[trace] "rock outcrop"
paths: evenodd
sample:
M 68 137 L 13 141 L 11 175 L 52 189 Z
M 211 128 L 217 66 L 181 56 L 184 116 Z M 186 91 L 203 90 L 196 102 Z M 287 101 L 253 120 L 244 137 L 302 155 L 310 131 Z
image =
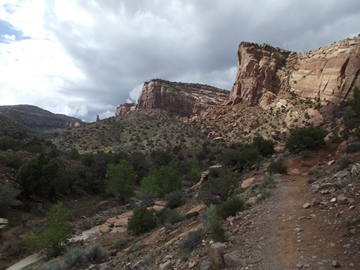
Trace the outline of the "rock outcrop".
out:
M 34 129 L 41 130 L 48 130 L 52 129 L 63 128 L 76 127 L 84 124 L 81 120 L 76 118 L 60 114 L 55 114 L 48 111 L 35 106 L 29 105 L 11 105 L 6 106 L 0 106 L 0 113 L 8 118 L 12 119 L 14 121 Z
M 195 114 L 199 113 L 212 105 L 218 104 L 228 100 L 229 96 L 229 91 L 206 85 L 200 84 L 173 82 L 159 79 L 155 79 L 144 83 L 143 87 L 138 100 L 138 103 L 135 107 L 134 104 L 124 104 L 119 106 L 115 114 L 116 116 L 130 112 L 135 111 L 158 110 L 167 112 L 170 116 L 186 117 L 190 117 Z
M 263 101 L 270 99 L 281 90 L 291 91 L 304 98 L 315 98 L 336 103 L 343 101 L 351 95 L 351 91 L 354 86 L 360 86 L 360 37 L 355 38 L 343 40 L 326 47 L 322 47 L 316 50 L 305 53 L 296 53 L 272 47 L 266 44 L 260 45 L 253 43 L 242 42 L 239 46 L 238 51 L 238 70 L 235 82 L 230 94 L 230 99 L 233 103 L 237 103 L 242 100 L 251 106 L 267 102 Z
M 123 103 L 125 104 L 120 104 L 117 108 L 115 114 L 115 116 L 123 115 L 133 112 L 135 112 L 136 108 L 136 104 L 134 103 Z

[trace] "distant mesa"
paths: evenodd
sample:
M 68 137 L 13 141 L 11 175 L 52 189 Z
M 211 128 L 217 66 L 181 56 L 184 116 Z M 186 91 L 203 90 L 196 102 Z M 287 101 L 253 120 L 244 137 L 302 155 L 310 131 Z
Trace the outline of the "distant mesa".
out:
M 0 106 L 0 113 L 10 119 L 31 128 L 42 131 L 54 129 L 63 128 L 76 127 L 85 124 L 82 120 L 72 117 L 61 114 L 55 114 L 48 111 L 32 105 L 8 105 L 4 106 Z
M 134 112 L 164 112 L 171 116 L 178 117 L 188 118 L 205 110 L 210 106 L 225 102 L 229 97 L 229 91 L 211 86 L 202 84 L 174 82 L 172 82 L 160 79 L 154 79 L 144 83 L 137 104 L 131 103 L 121 104 L 117 109 L 115 113 L 116 116 Z

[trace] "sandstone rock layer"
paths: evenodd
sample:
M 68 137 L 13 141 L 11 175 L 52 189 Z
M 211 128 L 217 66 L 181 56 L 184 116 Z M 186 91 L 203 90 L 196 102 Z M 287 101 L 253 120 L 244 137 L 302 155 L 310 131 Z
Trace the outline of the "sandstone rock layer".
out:
M 238 51 L 238 70 L 235 82 L 230 94 L 230 98 L 234 104 L 242 100 L 251 106 L 261 103 L 266 104 L 266 100 L 272 97 L 282 90 L 291 91 L 304 98 L 315 98 L 332 102 L 338 103 L 346 99 L 353 93 L 351 91 L 354 86 L 360 87 L 360 37 L 343 40 L 326 47 L 322 47 L 316 50 L 304 53 L 296 53 L 272 47 L 266 44 L 260 45 L 253 43 L 242 42 L 239 46 Z
M 209 107 L 209 106 L 218 104 L 228 100 L 229 96 L 229 91 L 207 85 L 188 83 L 171 82 L 159 79 L 155 79 L 144 83 L 142 90 L 138 99 L 138 103 L 136 106 L 133 104 L 124 104 L 119 106 L 115 114 L 116 116 L 136 111 L 138 112 L 144 110 L 161 110 L 167 112 L 170 116 L 188 117 L 199 113 Z

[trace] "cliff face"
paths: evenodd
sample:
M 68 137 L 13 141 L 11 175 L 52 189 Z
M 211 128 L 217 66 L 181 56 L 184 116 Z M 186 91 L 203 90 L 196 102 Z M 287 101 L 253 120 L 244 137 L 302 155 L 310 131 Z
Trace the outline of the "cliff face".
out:
M 303 53 L 296 53 L 283 50 L 266 45 L 261 45 L 243 42 L 239 44 L 238 53 L 238 71 L 235 82 L 230 94 L 230 99 L 236 103 L 240 100 L 244 100 L 250 106 L 259 104 L 262 98 L 266 98 L 275 94 L 282 90 L 290 90 L 302 97 L 318 98 L 332 102 L 337 103 L 346 99 L 354 86 L 360 86 L 360 79 L 359 75 L 360 65 L 360 37 L 344 40 L 327 47 L 322 47 L 314 51 Z
M 47 130 L 61 128 L 75 127 L 84 123 L 79 119 L 71 117 L 65 115 L 55 114 L 35 106 L 29 105 L 14 105 L 12 106 L 0 106 L 0 113 L 5 116 L 17 122 L 34 129 L 41 130 Z
M 138 103 L 134 108 L 134 104 L 124 104 L 119 106 L 115 114 L 115 115 L 119 115 L 134 111 L 153 110 L 159 110 L 166 111 L 169 115 L 183 117 L 189 117 L 202 111 L 212 105 L 218 104 L 228 100 L 229 95 L 229 91 L 207 85 L 186 83 L 171 82 L 159 79 L 155 79 L 144 83 L 142 90 L 138 99 Z
M 285 88 L 284 81 L 286 70 L 286 61 L 290 54 L 290 52 L 269 46 L 268 44 L 260 45 L 253 43 L 242 42 L 239 46 L 238 51 L 238 70 L 235 82 L 230 94 L 230 99 L 238 103 L 237 101 L 242 100 L 251 106 L 258 104 L 260 99 L 266 92 L 270 92 L 274 94 L 277 94 L 279 90 Z

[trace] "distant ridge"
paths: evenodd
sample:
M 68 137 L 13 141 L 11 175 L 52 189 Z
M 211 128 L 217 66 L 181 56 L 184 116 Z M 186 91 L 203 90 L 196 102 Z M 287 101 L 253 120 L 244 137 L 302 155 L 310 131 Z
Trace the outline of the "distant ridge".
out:
M 33 129 L 44 131 L 53 129 L 74 127 L 79 126 L 83 124 L 82 120 L 72 117 L 61 114 L 56 114 L 33 105 L 5 105 L 0 107 L 0 113 L 6 117 L 16 122 L 24 125 Z

